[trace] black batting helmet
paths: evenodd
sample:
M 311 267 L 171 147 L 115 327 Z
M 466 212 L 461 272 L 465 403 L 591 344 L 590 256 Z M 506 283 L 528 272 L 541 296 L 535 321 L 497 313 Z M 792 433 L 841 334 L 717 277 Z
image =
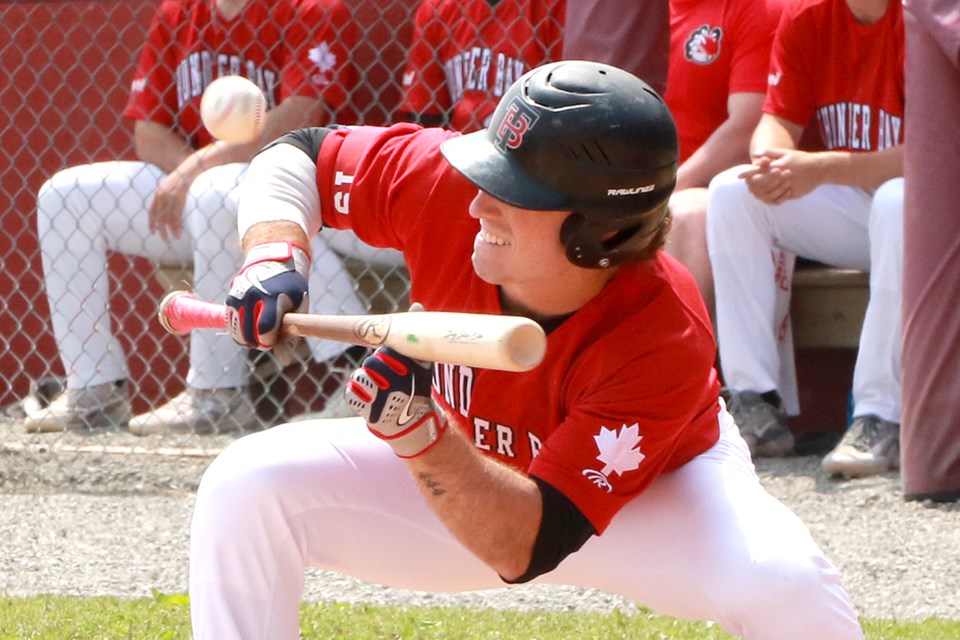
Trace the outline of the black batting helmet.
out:
M 652 253 L 647 249 L 656 236 L 662 242 L 667 214 L 667 201 L 675 186 L 679 147 L 674 119 L 659 95 L 642 80 L 619 68 L 595 62 L 569 60 L 547 64 L 531 70 L 515 82 L 502 97 L 487 129 L 444 141 L 441 150 L 449 163 L 480 189 L 513 206 L 535 210 L 569 210 L 573 212 L 562 226 L 560 239 L 571 262 L 582 267 L 600 268 L 635 261 Z

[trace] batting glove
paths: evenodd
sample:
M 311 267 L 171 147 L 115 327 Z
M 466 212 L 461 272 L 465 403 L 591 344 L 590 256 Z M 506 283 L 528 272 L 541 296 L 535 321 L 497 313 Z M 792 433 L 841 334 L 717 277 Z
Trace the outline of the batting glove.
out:
M 309 253 L 304 248 L 287 241 L 277 241 L 256 245 L 247 252 L 245 261 L 238 275 L 234 277 L 226 301 L 229 331 L 234 340 L 242 346 L 264 350 L 272 350 L 276 358 L 285 365 L 292 361 L 298 338 L 291 335 L 281 335 L 280 331 L 283 315 L 289 312 L 305 312 L 308 308 L 308 284 L 307 280 L 310 263 Z
M 414 360 L 386 347 L 381 347 L 363 362 L 362 366 L 353 373 L 345 393 L 348 404 L 366 421 L 371 431 L 391 446 L 400 458 L 413 458 L 423 453 L 437 441 L 447 426 L 446 416 L 436 406 L 431 396 L 432 363 Z

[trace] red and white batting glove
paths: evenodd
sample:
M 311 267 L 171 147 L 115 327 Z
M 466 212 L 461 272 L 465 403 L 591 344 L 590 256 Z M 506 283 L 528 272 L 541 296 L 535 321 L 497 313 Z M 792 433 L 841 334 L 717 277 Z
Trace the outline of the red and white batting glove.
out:
M 386 347 L 381 347 L 365 360 L 360 368 L 353 373 L 345 393 L 348 404 L 366 421 L 371 431 L 391 446 L 400 458 L 412 458 L 422 454 L 438 440 L 447 426 L 446 416 L 437 407 L 431 398 L 432 363 L 414 360 Z
M 305 312 L 308 308 L 308 273 L 311 261 L 308 251 L 304 248 L 287 241 L 276 241 L 256 245 L 248 251 L 243 266 L 232 282 L 226 301 L 229 331 L 234 340 L 242 346 L 264 350 L 272 350 L 276 358 L 284 365 L 292 362 L 298 338 L 291 335 L 281 335 L 280 331 L 283 315 L 289 312 Z

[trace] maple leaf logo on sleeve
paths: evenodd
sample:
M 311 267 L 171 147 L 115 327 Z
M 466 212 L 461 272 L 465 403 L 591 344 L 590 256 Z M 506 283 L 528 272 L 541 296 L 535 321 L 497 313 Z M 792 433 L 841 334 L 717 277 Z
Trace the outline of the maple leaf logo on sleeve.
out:
M 645 456 L 640 449 L 641 436 L 640 436 L 638 423 L 628 426 L 623 424 L 619 431 L 602 426 L 599 434 L 593 437 L 600 453 L 596 459 L 605 465 L 600 470 L 586 469 L 581 473 L 600 488 L 605 489 L 608 493 L 613 491 L 609 478 L 611 473 L 622 475 L 627 472 L 638 468 Z
M 308 58 L 314 63 L 316 72 L 311 76 L 311 80 L 318 85 L 328 85 L 332 80 L 333 72 L 337 65 L 337 58 L 328 43 L 324 42 L 308 51 Z

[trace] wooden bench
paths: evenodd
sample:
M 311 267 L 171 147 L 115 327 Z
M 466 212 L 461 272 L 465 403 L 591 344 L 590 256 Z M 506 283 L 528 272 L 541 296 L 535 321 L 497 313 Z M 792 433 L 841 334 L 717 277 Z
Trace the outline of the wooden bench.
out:
M 833 268 L 821 265 L 798 264 L 794 273 L 791 306 L 791 316 L 795 348 L 857 348 L 869 295 L 869 274 L 857 270 Z

